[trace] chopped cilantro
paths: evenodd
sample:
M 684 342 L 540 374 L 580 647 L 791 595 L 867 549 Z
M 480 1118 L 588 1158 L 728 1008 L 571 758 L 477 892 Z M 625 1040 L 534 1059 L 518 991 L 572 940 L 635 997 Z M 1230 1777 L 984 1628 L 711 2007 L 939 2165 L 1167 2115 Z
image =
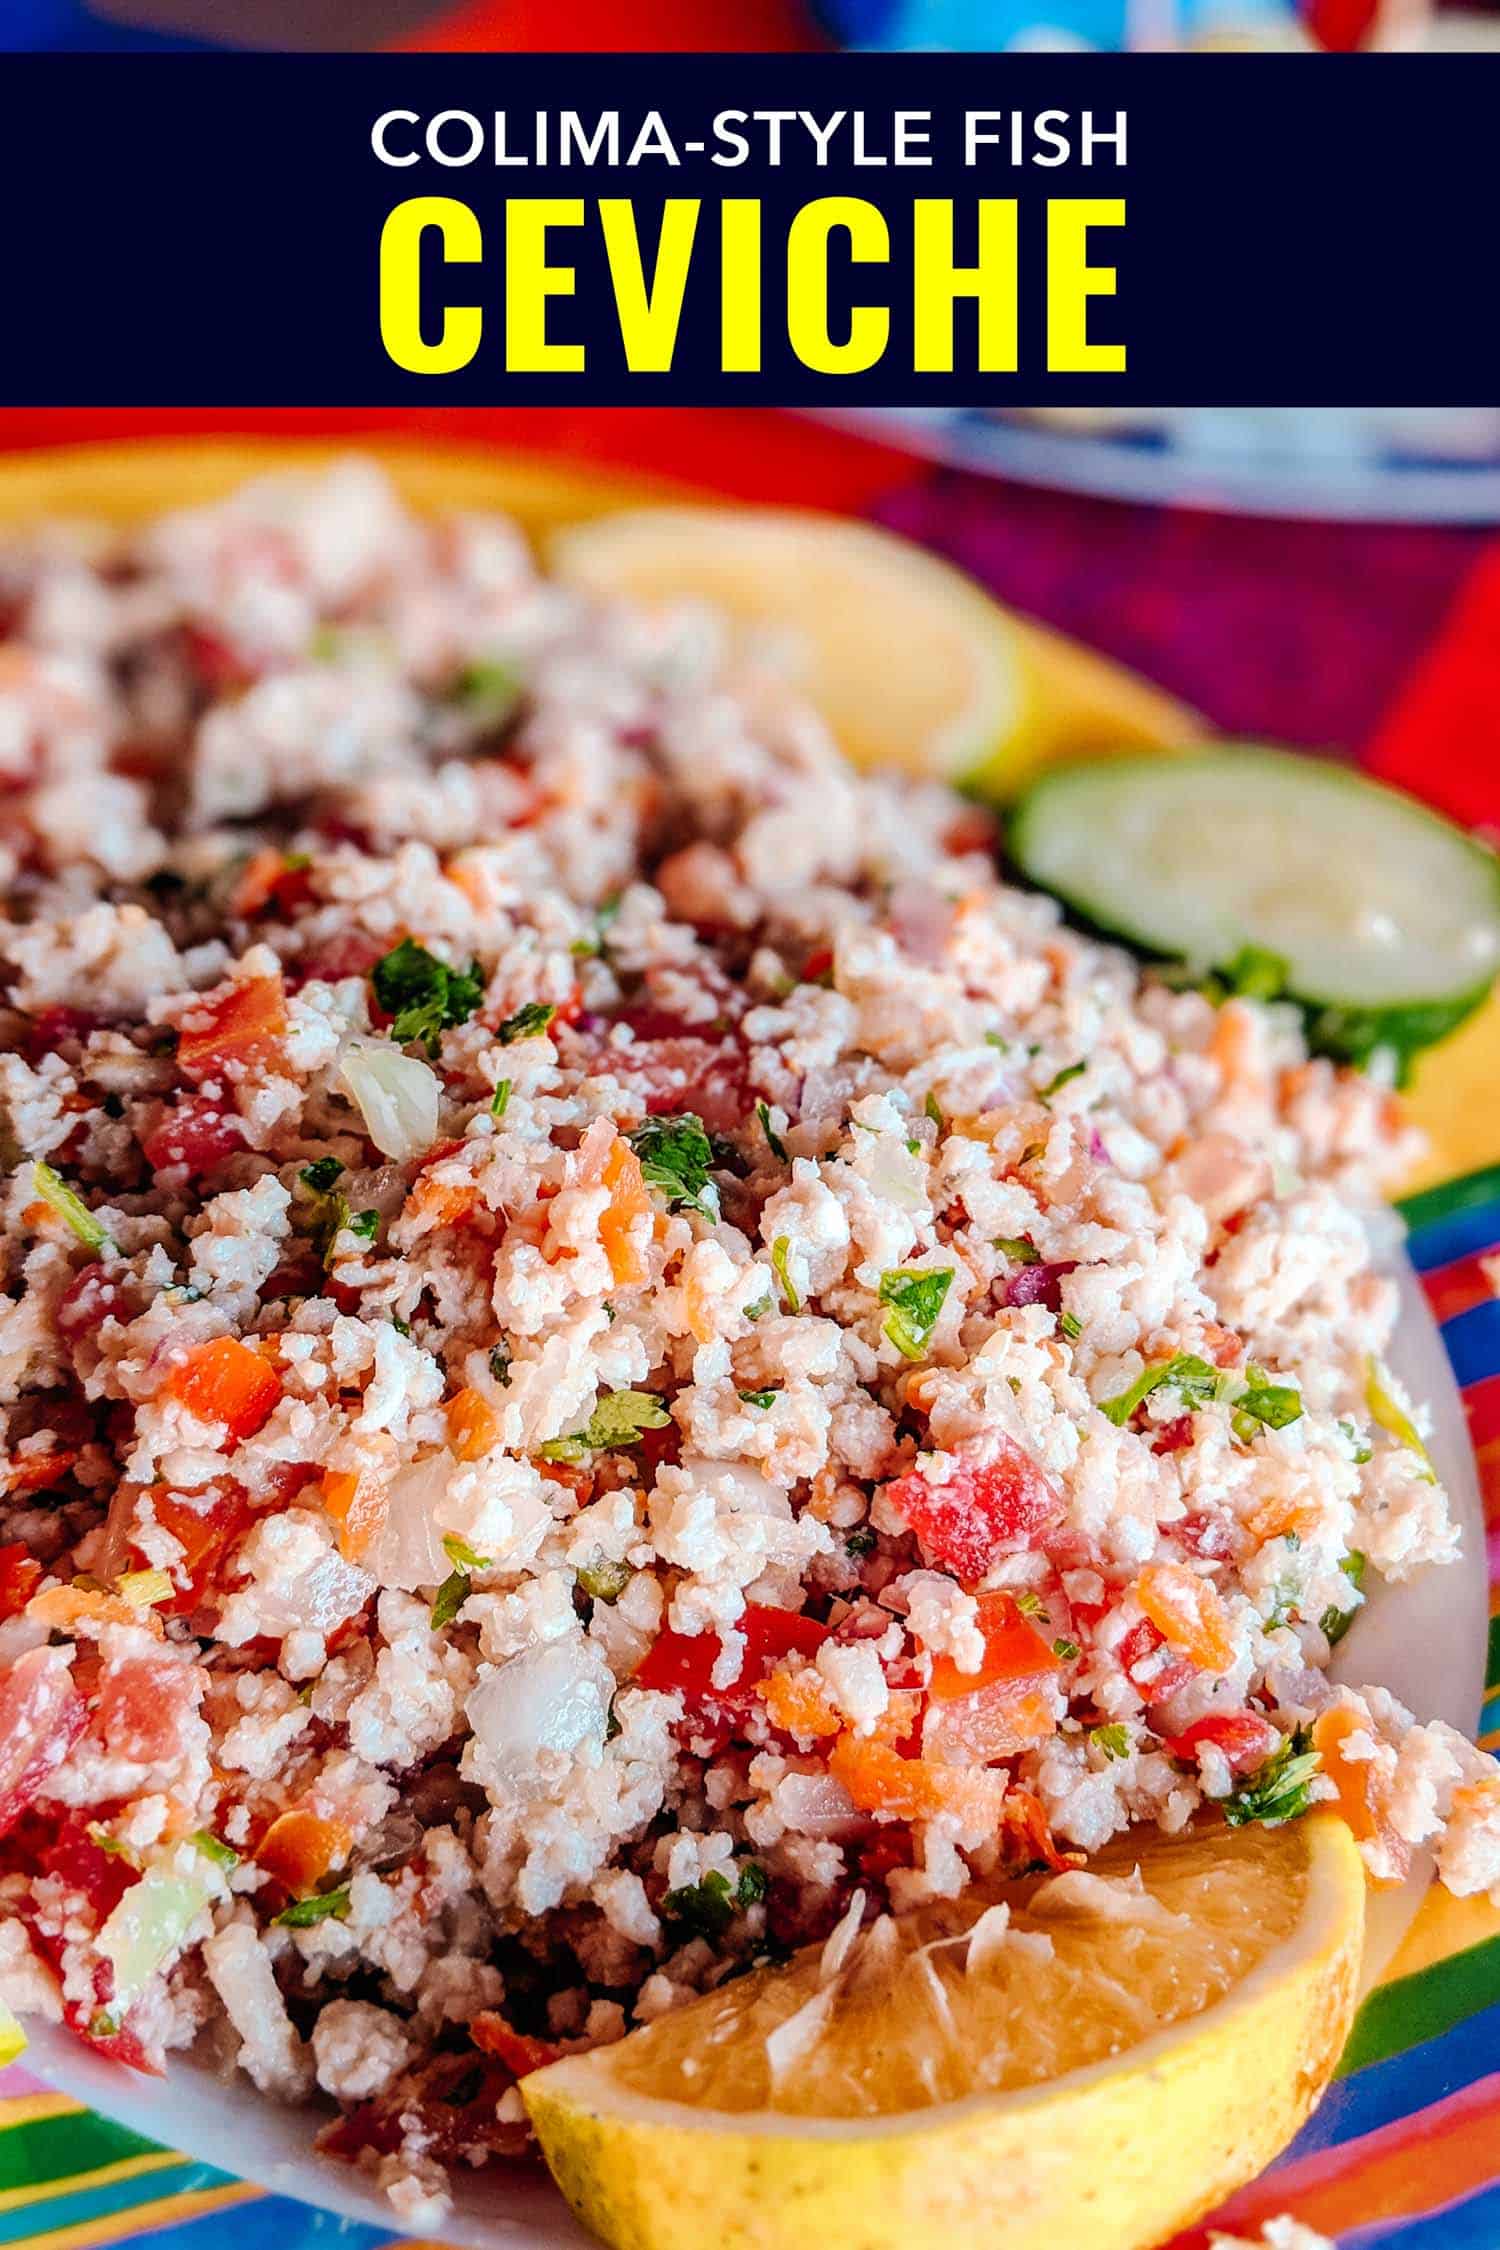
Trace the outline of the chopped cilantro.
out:
M 456 1568 L 439 1586 L 430 1615 L 430 1629 L 436 1631 L 448 1625 L 463 1607 L 471 1591 L 471 1579 L 467 1570 Z
M 663 1194 L 671 1210 L 689 1209 L 714 1222 L 719 1216 L 717 1191 L 711 1179 L 714 1151 L 700 1119 L 693 1113 L 652 1115 L 626 1136 L 640 1161 L 645 1184 Z
M 345 1168 L 341 1161 L 329 1154 L 303 1167 L 299 1173 L 299 1179 L 313 1194 L 322 1195 L 329 1193 L 343 1173 Z
M 591 1561 L 576 1568 L 575 1575 L 578 1586 L 593 1600 L 611 1605 L 618 1600 L 629 1584 L 633 1575 L 630 1566 L 623 1561 L 611 1559 L 600 1553 Z
M 712 1940 L 723 1935 L 738 1908 L 742 1909 L 764 1898 L 768 1885 L 764 1870 L 754 1862 L 746 1862 L 739 1870 L 737 1885 L 732 1887 L 728 1877 L 719 1869 L 711 1869 L 698 1884 L 669 1892 L 663 1903 L 663 1913 L 688 1934 Z
M 207 1829 L 201 1829 L 191 1835 L 190 1840 L 197 1850 L 215 1865 L 227 1872 L 238 1866 L 240 1854 Z
M 460 674 L 454 689 L 454 700 L 465 708 L 468 714 L 489 728 L 497 728 L 513 715 L 521 700 L 523 689 L 521 679 L 512 665 L 500 658 L 488 658 L 470 663 Z
M 477 960 L 465 971 L 453 969 L 408 936 L 375 964 L 370 976 L 377 1003 L 391 1017 L 390 1034 L 395 1041 L 423 1041 L 431 1058 L 437 1056 L 442 1031 L 471 1017 L 483 998 L 484 982 Z
M 380 1224 L 380 1213 L 374 1208 L 364 1210 L 352 1216 L 345 1222 L 346 1230 L 360 1240 L 369 1241 L 373 1240 L 378 1232 Z
M 1163 1386 L 1176 1389 L 1189 1410 L 1209 1403 L 1219 1394 L 1220 1372 L 1196 1355 L 1178 1354 L 1169 1361 L 1148 1365 L 1126 1391 L 1099 1402 L 1100 1409 L 1117 1427 L 1123 1427 L 1146 1398 Z
M 1082 1323 L 1072 1312 L 1064 1310 L 1059 1317 L 1059 1326 L 1062 1334 L 1070 1340 L 1076 1340 L 1082 1333 Z
M 906 1359 L 921 1360 L 953 1282 L 952 1268 L 916 1270 L 896 1270 L 883 1272 L 879 1287 L 879 1301 L 891 1307 L 882 1329 L 887 1338 Z
M 1080 1060 L 1059 1070 L 1047 1084 L 1038 1090 L 1038 1098 L 1046 1102 L 1064 1086 L 1084 1073 L 1087 1067 L 1086 1061 Z
M 771 1407 L 779 1393 L 775 1386 L 759 1390 L 741 1390 L 737 1394 L 742 1403 L 765 1410 Z
M 929 1090 L 924 1101 L 924 1112 L 928 1119 L 934 1123 L 940 1134 L 944 1129 L 945 1123 L 944 1114 L 935 1094 Z
M 1003 1053 L 1009 1050 L 1009 1041 L 1002 1035 L 994 1031 L 988 1031 L 984 1034 L 985 1042 L 992 1047 Z
M 796 1315 L 802 1308 L 802 1300 L 791 1278 L 789 1268 L 790 1248 L 790 1238 L 784 1235 L 775 1238 L 771 1248 L 771 1264 L 789 1311 Z
M 1109 1761 L 1122 1760 L 1129 1755 L 1132 1745 L 1129 1729 L 1123 1723 L 1109 1723 L 1090 1729 L 1089 1741 L 1097 1747 Z
M 1355 1465 L 1364 1465 L 1373 1458 L 1373 1448 L 1366 1442 L 1361 1440 L 1354 1423 L 1348 1419 L 1340 1419 L 1337 1426 L 1345 1435 L 1350 1445 L 1352 1458 Z
M 1052 1651 L 1063 1663 L 1075 1661 L 1081 1653 L 1079 1644 L 1065 1636 L 1060 1636 L 1052 1641 Z
M 505 1046 L 546 1034 L 557 1013 L 556 1004 L 547 1002 L 528 1002 L 497 1026 L 497 1039 Z
M 737 1890 L 738 1903 L 743 1907 L 759 1902 L 767 1895 L 768 1879 L 764 1870 L 757 1862 L 747 1861 L 741 1865 Z
M 1240 1783 L 1223 1802 L 1226 1820 L 1235 1827 L 1257 1822 L 1273 1827 L 1306 1813 L 1310 1802 L 1310 1785 L 1321 1764 L 1318 1752 L 1308 1747 L 1308 1737 L 1301 1731 L 1284 1739 L 1279 1749 L 1252 1775 Z
M 471 1545 L 456 1534 L 444 1534 L 441 1542 L 446 1555 L 456 1568 L 470 1571 L 491 1568 L 491 1559 L 477 1552 Z
M 344 1920 L 350 1912 L 350 1890 L 347 1884 L 323 1894 L 295 1901 L 273 1918 L 276 1926 L 291 1928 L 311 1927 L 329 1918 Z
M 995 1238 L 993 1246 L 1012 1262 L 1026 1266 L 1040 1262 L 1040 1253 L 1031 1242 L 1023 1238 Z
M 788 1161 L 788 1152 L 784 1141 L 772 1125 L 769 1105 L 763 1100 L 758 1100 L 755 1109 L 771 1153 L 779 1162 Z
M 851 1558 L 862 1559 L 874 1551 L 877 1544 L 877 1534 L 867 1526 L 861 1526 L 847 1533 L 845 1540 L 846 1551 Z
M 1360 1605 L 1356 1603 L 1344 1609 L 1332 1603 L 1324 1610 L 1319 1621 L 1321 1629 L 1331 1645 L 1336 1645 L 1346 1634 L 1356 1615 Z M 1338 1567 L 1356 1591 L 1362 1588 L 1367 1559 L 1363 1551 L 1351 1550 L 1340 1562 Z
M 67 1185 L 52 1166 L 37 1160 L 32 1166 L 34 1191 L 67 1225 L 78 1240 L 97 1256 L 114 1247 L 108 1232 L 72 1188 Z
M 512 1082 L 509 1078 L 498 1080 L 492 1095 L 490 1105 L 490 1114 L 497 1120 L 502 1119 L 506 1113 L 512 1088 Z
M 390 1323 L 397 1333 L 406 1338 L 410 1338 L 413 1333 L 411 1323 L 400 1316 L 394 1314 L 390 1315 Z
M 133 1866 L 139 1864 L 136 1852 L 121 1839 L 115 1836 L 99 1822 L 89 1822 L 85 1832 L 89 1841 L 99 1850 L 110 1856 L 120 1856 Z
M 1043 1613 L 1044 1605 L 1040 1597 L 1031 1589 L 1023 1589 L 1012 1596 L 1016 1608 L 1025 1616 L 1036 1616 Z
M 584 1429 L 550 1441 L 539 1448 L 542 1458 L 554 1461 L 571 1462 L 582 1460 L 590 1451 L 626 1447 L 638 1443 L 645 1430 L 668 1426 L 671 1416 L 665 1403 L 656 1393 L 627 1389 L 602 1395 Z
M 1278 1429 L 1286 1427 L 1300 1418 L 1303 1410 L 1300 1392 L 1292 1386 L 1270 1382 L 1261 1369 L 1252 1366 L 1247 1369 L 1247 1384 L 1234 1401 L 1232 1424 L 1236 1436 L 1246 1443 L 1254 1436 L 1256 1424 Z
M 745 1309 L 744 1316 L 750 1322 L 757 1322 L 768 1314 L 773 1308 L 771 1296 L 767 1295 Z
M 1262 947 L 1247 943 L 1225 966 L 1221 973 L 1229 992 L 1237 996 L 1261 1000 L 1275 999 L 1285 991 L 1291 967 L 1286 959 Z

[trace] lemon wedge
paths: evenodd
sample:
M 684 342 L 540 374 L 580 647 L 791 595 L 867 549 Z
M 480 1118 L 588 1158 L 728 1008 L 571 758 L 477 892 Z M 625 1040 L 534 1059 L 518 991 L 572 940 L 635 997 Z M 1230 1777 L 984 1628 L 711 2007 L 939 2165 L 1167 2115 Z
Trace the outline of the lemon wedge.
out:
M 1352 2019 L 1363 1932 L 1364 1877 L 1349 1831 L 1333 1816 L 1316 1814 L 1276 1829 L 1203 1828 L 1172 1842 L 1153 1835 L 1074 1874 L 1030 1880 L 878 1922 L 746 1975 L 610 2045 L 523 2078 L 521 2092 L 550 2169 L 577 2215 L 617 2250 L 694 2250 L 706 2241 L 757 2250 L 840 2242 L 876 2250 L 941 2250 L 976 2242 L 1002 2250 L 1144 2250 L 1214 2206 L 1290 2140 L 1332 2072 Z
M 27 2050 L 28 2042 L 21 2025 L 4 2000 L 0 1997 L 0 2068 L 11 2063 Z
M 919 547 L 873 526 L 807 512 L 671 506 L 623 510 L 563 528 L 548 541 L 548 561 L 561 578 L 600 596 L 627 598 L 648 608 L 698 601 L 727 616 L 741 641 L 821 711 L 852 761 L 947 781 L 1002 802 L 1044 767 L 1062 759 L 1171 746 L 1203 732 L 1203 721 L 1131 673 L 1000 607 L 968 576 Z

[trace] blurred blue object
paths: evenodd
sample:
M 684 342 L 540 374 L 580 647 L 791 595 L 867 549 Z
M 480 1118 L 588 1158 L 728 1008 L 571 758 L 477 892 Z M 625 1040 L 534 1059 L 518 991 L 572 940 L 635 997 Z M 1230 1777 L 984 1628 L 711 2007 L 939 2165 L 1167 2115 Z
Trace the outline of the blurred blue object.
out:
M 1118 50 L 1126 47 L 1190 45 L 1230 29 L 1253 35 L 1256 29 L 1294 20 L 1294 0 L 816 0 L 816 11 L 832 35 L 847 47 L 907 51 L 931 49 L 994 53 L 1024 47 Z
M 201 52 L 200 42 L 133 29 L 99 17 L 79 0 L 5 0 L 0 9 L 0 52 Z

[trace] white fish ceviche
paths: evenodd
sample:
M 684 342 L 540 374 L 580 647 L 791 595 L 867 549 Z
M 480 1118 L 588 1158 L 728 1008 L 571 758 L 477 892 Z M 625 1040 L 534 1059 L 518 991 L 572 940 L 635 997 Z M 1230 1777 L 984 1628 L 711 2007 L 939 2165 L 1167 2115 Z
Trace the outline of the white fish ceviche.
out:
M 752 1962 L 882 1911 L 901 1912 L 1007 1870 L 1075 1864 L 1135 1823 L 1279 1820 L 1337 1798 L 1380 1881 L 1428 1846 L 1453 1890 L 1500 1895 L 1500 1774 L 1458 1733 L 1325 1676 L 1369 1585 L 1460 1561 L 1422 1418 L 1385 1368 L 1396 1290 L 1373 1256 L 1371 1213 L 1411 1149 L 1389 1089 L 1307 1054 L 1295 1008 L 1173 988 L 999 877 L 989 818 L 934 785 L 849 771 L 818 718 L 734 652 L 708 612 L 638 615 L 549 583 L 503 521 L 413 518 L 358 461 L 115 536 L 56 527 L 0 553 L 1 1112 L 5 1143 L 0 1640 L 0 1989 L 139 2071 L 188 2046 L 278 2098 L 329 2097 L 324 2144 L 378 2177 L 410 2225 L 440 2220 L 449 2168 L 526 2152 L 517 2077 L 553 2054 L 617 2038 Z

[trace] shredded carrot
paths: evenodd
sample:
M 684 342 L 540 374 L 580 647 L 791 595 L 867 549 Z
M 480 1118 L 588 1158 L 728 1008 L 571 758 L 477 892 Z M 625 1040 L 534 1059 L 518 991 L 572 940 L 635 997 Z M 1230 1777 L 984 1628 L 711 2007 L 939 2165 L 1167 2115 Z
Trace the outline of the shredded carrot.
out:
M 472 1463 L 493 1450 L 499 1439 L 500 1425 L 494 1410 L 479 1392 L 466 1387 L 457 1393 L 446 1405 L 449 1448 L 459 1461 Z
M 776 1670 L 758 1684 L 756 1691 L 763 1700 L 767 1716 L 775 1727 L 802 1739 L 813 1739 L 838 1734 L 841 1722 L 829 1704 L 815 1673 L 805 1668 L 796 1672 Z
M 314 1890 L 331 1869 L 345 1861 L 354 1838 L 344 1823 L 323 1817 L 303 1807 L 292 1807 L 274 1820 L 256 1846 L 253 1855 L 258 1866 L 298 1895 Z
M 1374 1796 L 1375 1771 L 1370 1760 L 1350 1758 L 1345 1751 L 1350 1738 L 1367 1727 L 1361 1715 L 1346 1705 L 1334 1704 L 1317 1716 L 1312 1729 L 1313 1745 L 1321 1757 L 1323 1771 L 1338 1792 L 1338 1809 L 1357 1839 L 1367 1842 L 1381 1838 L 1383 1831 Z
M 1228 1672 L 1234 1661 L 1233 1642 L 1224 1608 L 1213 1586 L 1184 1565 L 1169 1563 L 1149 1565 L 1136 1582 L 1134 1592 L 1143 1612 L 1171 1646 L 1201 1670 L 1218 1673 Z
M 623 1137 L 614 1133 L 606 1146 L 596 1175 L 590 1162 L 585 1169 L 585 1177 L 596 1176 L 608 1191 L 609 1199 L 599 1223 L 599 1233 L 616 1287 L 638 1286 L 649 1278 L 644 1246 L 649 1239 L 652 1208 L 638 1158 Z
M 968 1826 L 993 1828 L 999 1818 L 1007 1784 L 1003 1772 L 943 1765 L 903 1756 L 887 1743 L 844 1733 L 834 1745 L 829 1757 L 829 1769 L 861 1810 L 905 1820 L 923 1820 L 950 1813 Z
M 141 1626 L 160 1639 L 164 1633 L 162 1622 L 153 1609 L 138 1609 L 123 1598 L 104 1590 L 71 1585 L 50 1587 L 33 1597 L 25 1608 L 27 1617 L 49 1629 L 75 1634 L 80 1627 L 95 1630 L 109 1623 Z
M 379 1484 L 350 1472 L 326 1471 L 322 1479 L 322 1497 L 328 1514 L 338 1529 L 340 1550 L 346 1560 L 357 1561 L 368 1551 L 384 1526 L 387 1510 L 385 1495 Z
M 222 1335 L 195 1346 L 169 1374 L 163 1387 L 166 1395 L 178 1401 L 200 1420 L 223 1425 L 232 1437 L 240 1441 L 261 1429 L 282 1395 L 281 1379 L 258 1352 L 235 1338 Z

